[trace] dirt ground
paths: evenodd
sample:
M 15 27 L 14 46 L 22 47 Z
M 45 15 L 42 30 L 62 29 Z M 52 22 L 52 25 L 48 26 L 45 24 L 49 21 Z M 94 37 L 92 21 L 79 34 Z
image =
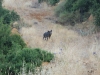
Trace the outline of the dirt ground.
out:
M 49 63 L 45 63 L 43 64 L 43 68 L 41 72 L 41 75 L 100 75 L 100 45 L 99 47 L 100 41 L 100 36 L 99 32 L 98 34 L 89 35 L 85 36 L 81 36 L 74 27 L 73 30 L 69 27 L 61 26 L 60 24 L 56 24 L 53 19 L 54 12 L 53 12 L 55 7 L 51 7 L 49 6 L 45 3 L 43 3 L 38 6 L 37 5 L 37 0 L 4 0 L 3 5 L 6 8 L 10 10 L 14 10 L 20 15 L 24 22 L 31 26 L 29 27 L 22 27 L 20 31 L 20 33 L 22 37 L 28 46 L 32 48 L 40 48 L 44 50 L 48 51 L 54 54 L 55 55 L 55 59 Z M 48 30 L 52 30 L 53 32 L 51 38 L 47 41 L 43 40 L 43 33 Z M 89 24 L 87 23 L 83 23 L 83 25 L 87 24 L 87 25 L 91 27 L 91 25 L 88 25 Z M 40 73 L 36 74 L 39 75 L 40 75 Z M 80 32 L 82 33 L 81 30 Z M 32 75 L 34 74 L 29 74 Z M 76 26 L 78 26 L 77 24 Z M 79 28 L 81 28 L 80 26 Z

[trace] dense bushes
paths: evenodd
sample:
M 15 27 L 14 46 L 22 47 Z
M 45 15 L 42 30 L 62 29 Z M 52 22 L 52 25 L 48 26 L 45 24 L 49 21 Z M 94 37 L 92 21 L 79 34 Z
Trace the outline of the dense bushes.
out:
M 95 18 L 95 24 L 98 26 L 100 26 L 100 7 L 99 10 L 98 8 L 94 14 Z
M 72 23 L 76 24 L 74 23 L 79 23 L 87 20 L 91 14 L 94 15 L 95 19 L 95 23 L 98 25 L 100 25 L 99 20 L 98 20 L 96 15 L 99 15 L 100 13 L 97 12 L 99 12 L 98 9 L 100 9 L 100 1 L 96 0 L 65 0 L 65 1 L 58 5 L 55 11 L 55 14 L 58 18 L 58 22 L 63 23 L 63 24 L 67 23 L 74 24 Z
M 19 15 L 17 15 L 17 13 L 13 11 L 9 12 L 8 13 L 4 15 L 3 20 L 4 18 L 3 23 L 5 24 L 9 24 L 14 21 L 16 21 L 20 19 Z
M 10 11 L 2 7 L 2 0 L 0 0 L 0 18 L 3 18 L 3 23 L 5 24 L 9 24 L 14 21 L 16 21 L 20 19 L 20 16 L 14 11 Z
M 1 19 L 0 24 L 0 65 L 1 63 L 0 67 L 1 71 L 1 75 L 8 75 L 4 73 L 7 72 L 5 73 L 10 72 L 8 70 L 10 66 L 12 70 L 13 70 L 13 65 L 15 65 L 10 62 L 12 61 L 8 62 L 6 61 L 9 59 L 7 59 L 9 55 L 10 55 L 14 52 L 18 50 L 23 48 L 24 46 L 25 48 L 25 44 L 19 35 L 11 35 L 11 30 L 10 25 L 6 24 L 3 24 L 2 21 Z M 12 72 L 13 72 L 13 71 L 9 70 Z M 19 43 L 20 42 L 22 43 Z
M 26 71 L 28 72 L 30 69 L 33 70 L 34 73 L 35 67 L 39 66 L 37 67 L 41 66 L 42 62 L 47 61 L 45 62 L 49 62 L 53 57 L 53 55 L 52 54 L 45 51 L 43 51 L 37 48 L 37 49 L 23 48 L 22 50 L 18 49 L 20 50 L 14 51 L 13 52 L 8 54 L 6 60 L 6 62 L 10 62 L 8 63 L 9 64 L 5 63 L 10 66 L 5 67 L 6 69 L 10 67 L 13 68 L 14 66 L 14 69 L 8 69 L 10 70 L 5 72 L 8 72 L 10 74 L 12 71 L 13 73 L 13 75 L 16 75 L 14 74 L 19 73 L 21 68 L 22 68 L 23 64 L 24 61 L 25 66 L 24 67 L 28 69 Z
M 23 50 L 19 49 L 15 50 L 17 51 L 11 50 L 14 52 L 10 52 L 6 55 L 4 55 L 0 54 L 0 60 L 1 58 L 0 65 L 1 63 L 0 68 L 2 69 L 1 73 L 3 74 L 1 75 L 9 75 L 7 74 L 12 75 L 18 75 L 19 72 L 21 72 L 21 68 L 23 68 L 23 64 L 25 64 L 24 67 L 26 68 L 26 72 L 29 72 L 29 70 L 33 70 L 31 71 L 34 72 L 36 67 L 39 66 L 37 67 L 41 66 L 42 62 L 46 62 L 44 61 L 49 62 L 54 56 L 52 54 L 45 51 L 43 51 L 39 49 L 34 49 L 26 48 L 21 49 Z
M 0 0 L 0 75 L 18 75 L 21 71 L 22 73 L 22 69 L 23 67 L 26 68 L 26 72 L 30 71 L 29 70 L 33 72 L 34 72 L 36 67 L 39 67 L 42 63 L 43 62 L 50 62 L 50 60 L 52 60 L 54 56 L 50 53 L 37 48 L 38 49 L 34 49 L 28 48 L 27 47 L 23 40 L 20 36 L 21 35 L 13 34 L 11 32 L 11 24 L 10 26 L 11 22 L 12 22 L 16 21 L 20 19 L 19 15 L 13 11 L 11 11 L 11 12 L 1 7 L 3 6 L 1 4 L 2 4 L 1 0 Z M 24 63 L 24 67 L 23 65 Z M 21 73 L 20 75 L 22 75 Z
M 4 0 L 0 0 L 0 8 L 2 8 L 2 1 Z
M 23 65 L 23 60 L 24 62 L 27 73 L 30 69 L 31 69 L 34 73 L 35 67 L 39 66 L 38 67 L 43 63 L 41 62 L 50 62 L 50 60 L 52 60 L 54 56 L 50 53 L 37 48 L 35 49 L 27 48 L 26 45 L 23 40 L 20 36 L 20 35 L 15 34 L 11 34 L 11 32 L 10 25 L 6 24 L 3 24 L 1 21 L 0 24 L 0 62 L 1 66 L 0 64 L 1 75 L 18 75 L 18 74 L 21 70 L 19 69 L 21 69 Z

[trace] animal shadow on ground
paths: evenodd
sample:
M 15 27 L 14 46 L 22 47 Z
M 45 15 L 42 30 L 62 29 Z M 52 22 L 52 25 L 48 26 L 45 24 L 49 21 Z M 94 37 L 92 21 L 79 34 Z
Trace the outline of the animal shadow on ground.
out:
M 49 31 L 48 31 L 43 34 L 43 38 L 44 40 L 48 40 L 49 37 L 49 40 L 52 34 L 52 30 L 51 30 Z

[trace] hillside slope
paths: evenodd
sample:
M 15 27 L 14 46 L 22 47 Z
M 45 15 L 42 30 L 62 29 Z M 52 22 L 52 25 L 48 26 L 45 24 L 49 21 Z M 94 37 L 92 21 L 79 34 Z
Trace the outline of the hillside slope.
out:
M 15 10 L 20 15 L 24 22 L 31 26 L 29 27 L 22 27 L 20 31 L 20 33 L 22 36 L 22 37 L 28 46 L 32 48 L 37 48 L 37 47 L 48 51 L 54 53 L 55 57 L 55 59 L 50 63 L 44 63 L 43 66 L 43 70 L 41 71 L 41 75 L 100 75 L 100 45 L 99 47 L 100 41 L 100 33 L 87 36 L 83 36 L 79 35 L 76 31 L 69 29 L 71 28 L 64 27 L 60 25 L 55 23 L 53 19 L 53 11 L 54 7 L 52 7 L 52 8 L 45 3 L 43 3 L 38 6 L 37 5 L 37 0 L 4 0 L 3 6 L 8 9 L 11 10 Z M 52 28 L 53 32 L 53 33 L 51 37 L 48 41 L 43 40 L 43 33 L 48 30 L 51 30 Z M 40 75 L 39 72 L 38 75 Z

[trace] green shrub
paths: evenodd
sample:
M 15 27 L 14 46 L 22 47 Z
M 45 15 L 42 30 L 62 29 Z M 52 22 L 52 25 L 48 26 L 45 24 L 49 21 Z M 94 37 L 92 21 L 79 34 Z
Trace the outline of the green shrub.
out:
M 55 15 L 58 17 L 62 12 L 66 11 L 65 8 L 66 10 L 65 6 L 66 2 L 64 1 L 58 5 L 55 9 Z
M 21 18 L 20 17 L 17 13 L 18 12 L 13 11 L 12 10 L 10 14 L 11 16 L 11 21 L 17 21 Z
M 47 0 L 47 3 L 53 6 L 54 5 L 60 1 L 61 0 Z
M 95 19 L 95 24 L 98 26 L 100 26 L 100 8 L 94 13 Z
M 4 0 L 0 0 L 0 8 L 2 8 L 2 1 Z
M 25 49 L 15 51 L 7 55 L 7 57 L 6 61 L 12 64 L 10 66 L 12 69 L 14 65 L 15 69 L 13 69 L 9 70 L 16 73 L 15 71 L 16 69 L 18 73 L 20 71 L 20 67 L 21 69 L 23 65 L 23 60 L 25 63 L 24 62 L 26 69 L 27 73 L 30 69 L 33 70 L 36 68 L 34 67 L 41 66 L 42 62 L 50 62 L 50 59 L 51 61 L 54 57 L 51 53 L 44 51 L 40 50 L 42 49 L 36 48 L 37 49 L 23 48 Z
M 4 25 L 1 21 L 0 23 L 0 52 L 4 53 L 2 54 L 6 54 L 10 51 L 8 50 L 15 50 L 17 48 L 18 50 L 18 48 L 22 49 L 22 48 L 26 47 L 26 45 L 23 40 L 19 35 L 15 34 L 11 35 L 11 29 L 9 25 L 5 24 Z
M 20 35 L 14 34 L 13 34 L 10 36 L 13 43 L 14 44 L 19 44 L 21 49 L 25 47 L 26 47 L 26 45 L 24 41 L 23 40 Z
M 50 62 L 54 57 L 54 55 L 50 53 L 48 53 L 44 51 L 43 52 L 42 57 L 44 62 Z
M 77 21 L 80 16 L 79 13 L 75 13 L 79 11 L 74 12 L 72 6 L 73 8 L 73 2 L 76 2 L 73 0 L 69 0 L 71 1 L 67 0 L 65 1 L 64 1 L 57 6 L 55 10 L 55 15 L 57 16 L 58 20 L 58 22 L 62 24 L 67 24 L 65 23 L 69 24 L 74 25 L 76 21 Z
M 12 45 L 11 40 L 9 34 L 10 36 L 10 27 L 9 26 L 4 24 L 1 22 L 2 20 L 0 22 L 0 52 L 4 53 L 2 54 L 7 54 Z
M 58 23 L 59 22 L 63 24 L 68 23 L 69 21 L 70 24 L 77 23 L 85 21 L 89 18 L 90 14 L 94 14 L 95 20 L 95 24 L 98 25 L 99 23 L 99 16 L 97 16 L 96 17 L 96 13 L 99 15 L 100 3 L 98 0 L 66 0 L 64 1 L 58 5 L 56 9 L 55 10 L 55 15 L 56 15 L 58 19 Z
M 3 18 L 3 23 L 6 24 L 10 24 L 12 22 L 16 21 L 20 19 L 20 17 L 16 12 L 12 11 L 10 11 L 2 7 L 2 1 L 0 0 L 0 18 Z
M 4 56 L 1 52 L 0 55 L 0 62 L 3 63 L 5 62 L 5 54 Z
M 37 66 L 40 66 L 42 62 L 46 61 L 49 62 L 51 62 L 49 61 L 53 59 L 53 55 L 52 54 L 45 51 L 41 51 L 41 50 L 37 48 L 35 49 L 24 48 L 21 52 L 22 57 L 24 58 L 26 63 L 31 62 L 35 62 L 33 63 Z M 50 57 L 51 57 L 51 58 L 50 59 Z
M 0 18 L 3 18 L 3 23 L 6 24 L 10 24 L 12 22 L 16 21 L 20 19 L 19 15 L 15 12 L 13 11 L 9 12 L 11 11 L 8 10 L 1 7 L 3 6 L 0 6 Z M 0 1 L 0 3 L 3 3 L 1 1 L 1 0 Z M 3 5 L 1 4 L 0 4 L 0 5 Z
M 4 17 L 3 23 L 6 24 L 10 24 L 11 20 L 11 15 L 10 14 L 6 14 Z
M 20 19 L 19 15 L 17 15 L 17 13 L 13 11 L 11 12 L 10 12 L 5 15 L 4 16 L 3 23 L 6 24 L 10 24 L 12 22 L 16 21 Z M 6 11 L 5 10 L 5 12 L 6 12 Z
M 22 72 L 22 68 L 24 67 L 25 66 L 27 73 L 30 70 L 34 72 L 35 68 L 39 66 L 41 66 L 42 62 L 46 61 L 49 62 L 51 61 L 49 60 L 52 60 L 54 56 L 50 53 L 37 48 L 38 49 L 34 49 L 26 48 L 26 45 L 20 35 L 15 34 L 11 34 L 11 28 L 10 23 L 14 21 L 19 20 L 20 16 L 19 18 L 19 14 L 18 16 L 17 13 L 13 11 L 11 12 L 7 10 L 2 8 L 1 3 L 2 3 L 1 0 L 0 1 L 0 75 L 18 75 L 19 72 Z M 24 66 L 23 65 L 24 62 Z
M 9 11 L 9 10 L 2 8 L 0 8 L 0 16 L 3 17 L 10 12 Z

